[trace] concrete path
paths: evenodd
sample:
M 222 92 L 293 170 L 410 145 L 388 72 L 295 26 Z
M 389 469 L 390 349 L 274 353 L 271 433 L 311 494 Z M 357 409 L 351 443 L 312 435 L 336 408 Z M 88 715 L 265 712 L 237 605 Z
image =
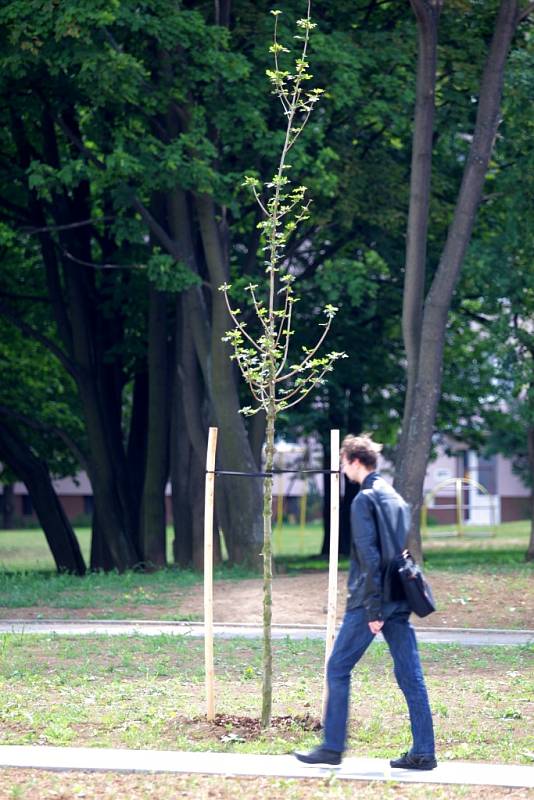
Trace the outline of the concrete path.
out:
M 325 777 L 333 771 L 340 779 L 367 781 L 388 781 L 418 783 L 480 785 L 534 788 L 534 767 L 462 762 L 442 762 L 435 770 L 427 772 L 390 769 L 388 760 L 368 758 L 346 758 L 340 768 L 324 769 L 303 766 L 291 755 L 261 755 L 230 753 L 190 752 L 88 748 L 36 746 L 0 746 L 0 767 L 35 768 L 53 770 L 72 770 L 214 774 L 229 776 L 272 776 L 290 778 L 312 778 Z
M 108 620 L 104 621 L 82 620 L 69 621 L 63 620 L 24 620 L 10 619 L 0 621 L 0 633 L 78 635 L 183 635 L 193 637 L 204 637 L 204 623 L 133 620 Z M 471 646 L 520 645 L 534 644 L 534 630 L 467 629 L 459 628 L 426 628 L 416 628 L 419 642 L 424 643 L 458 644 Z M 273 625 L 272 630 L 273 639 L 283 639 L 288 637 L 292 639 L 325 639 L 325 627 L 306 625 Z M 259 625 L 237 624 L 215 624 L 214 629 L 214 636 L 220 638 L 261 638 L 262 630 Z

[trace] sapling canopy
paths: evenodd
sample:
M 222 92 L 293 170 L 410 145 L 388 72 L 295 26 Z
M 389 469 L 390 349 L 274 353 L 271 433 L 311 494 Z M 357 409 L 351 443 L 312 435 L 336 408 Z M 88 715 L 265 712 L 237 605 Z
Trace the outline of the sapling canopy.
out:
M 306 17 L 297 21 L 298 32 L 294 39 L 300 44 L 298 56 L 294 58 L 290 69 L 282 68 L 281 60 L 292 53 L 278 39 L 279 10 L 271 11 L 275 18 L 273 42 L 270 48 L 274 61 L 274 69 L 265 70 L 273 91 L 282 105 L 285 123 L 285 136 L 276 171 L 270 180 L 263 182 L 253 176 L 246 176 L 243 183 L 252 193 L 261 211 L 261 245 L 264 256 L 265 282 L 251 283 L 245 287 L 249 316 L 256 321 L 253 332 L 239 308 L 233 305 L 230 296 L 231 284 L 221 286 L 233 325 L 224 338 L 234 348 L 231 358 L 235 360 L 251 392 L 253 402 L 240 410 L 247 417 L 263 410 L 266 416 L 265 463 L 263 518 L 264 522 L 263 563 L 264 588 L 263 611 L 264 654 L 263 665 L 262 724 L 265 728 L 270 724 L 272 704 L 272 658 L 271 635 L 272 602 L 272 477 L 276 418 L 279 412 L 288 410 L 308 396 L 313 389 L 325 383 L 327 374 L 332 371 L 335 361 L 347 355 L 341 352 L 320 353 L 337 309 L 328 303 L 322 310 L 319 334 L 314 344 L 307 346 L 295 357 L 290 350 L 293 333 L 293 307 L 298 300 L 294 287 L 296 278 L 286 253 L 287 244 L 299 227 L 310 215 L 310 202 L 305 185 L 293 185 L 288 157 L 324 90 L 309 87 L 312 76 L 309 70 L 308 53 L 310 36 L 315 26 L 311 19 L 311 10 L 308 2 Z

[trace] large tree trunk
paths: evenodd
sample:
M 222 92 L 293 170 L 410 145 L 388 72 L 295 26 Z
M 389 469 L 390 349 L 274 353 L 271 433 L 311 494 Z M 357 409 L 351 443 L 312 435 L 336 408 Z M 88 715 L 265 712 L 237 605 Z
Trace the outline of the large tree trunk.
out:
M 78 367 L 77 381 L 88 438 L 88 469 L 93 490 L 95 511 L 104 528 L 109 551 L 118 570 L 122 571 L 140 564 L 141 556 L 138 546 L 138 522 L 132 515 L 133 507 L 120 427 L 121 413 L 113 406 L 120 402 L 120 394 L 113 382 L 109 382 L 103 363 L 106 350 L 99 328 L 103 323 L 96 315 L 94 270 L 82 265 L 92 262 L 90 229 L 83 227 L 72 232 L 68 230 L 59 234 L 62 247 L 67 306 L 72 333 L 72 353 Z M 56 223 L 60 225 L 91 217 L 91 206 L 89 186 L 82 182 L 72 193 L 72 198 L 61 197 L 54 202 L 53 209 Z M 67 112 L 66 119 L 68 127 L 76 131 L 76 120 L 72 112 Z M 73 258 L 83 263 L 78 264 Z
M 108 572 L 115 569 L 115 563 L 112 555 L 110 551 L 107 539 L 106 521 L 100 519 L 96 508 L 93 513 L 92 526 L 90 563 L 91 571 L 101 571 Z
M 136 374 L 134 379 L 132 405 L 127 447 L 127 460 L 132 499 L 132 514 L 135 519 L 141 519 L 141 504 L 145 479 L 147 452 L 148 404 L 148 371 L 144 369 Z M 140 551 L 142 551 L 141 532 L 140 529 L 137 544 Z
M 128 476 L 122 446 L 120 426 L 120 412 L 113 407 L 121 393 L 106 394 L 106 369 L 102 363 L 102 344 L 100 327 L 95 318 L 95 281 L 84 263 L 91 263 L 90 228 L 83 227 L 59 234 L 59 242 L 63 255 L 64 275 L 61 279 L 54 241 L 49 233 L 41 233 L 40 241 L 51 304 L 58 332 L 68 354 L 69 371 L 77 382 L 89 445 L 88 471 L 92 486 L 100 540 L 104 535 L 108 539 L 107 556 L 101 564 L 97 555 L 104 552 L 101 541 L 92 550 L 92 567 L 108 568 L 111 558 L 114 567 L 123 570 L 138 563 L 140 559 L 136 544 L 136 521 L 132 518 L 133 502 L 128 487 Z M 30 191 L 30 213 L 37 227 L 43 227 L 49 211 L 57 225 L 68 225 L 90 217 L 90 193 L 87 184 L 81 184 L 70 195 L 57 193 L 49 205 Z M 55 168 L 61 167 L 54 123 L 50 114 L 45 110 L 42 124 L 44 161 Z M 13 129 L 22 167 L 27 168 L 31 151 L 26 139 L 22 121 L 14 120 Z M 68 126 L 78 134 L 74 112 L 67 109 L 65 116 Z
M 192 448 L 187 433 L 181 387 L 181 378 L 176 365 L 174 377 L 174 387 L 172 397 L 170 437 L 170 471 L 172 495 L 173 529 L 174 527 L 173 556 L 174 562 L 181 567 L 188 567 L 192 564 L 193 556 L 192 536 L 193 522 L 193 517 L 190 500 L 188 483 L 192 453 Z
M 2 521 L 2 528 L 6 530 L 13 529 L 14 525 L 14 488 L 12 483 L 4 483 L 3 488 L 3 498 Z
M 518 19 L 517 0 L 502 0 L 482 80 L 475 131 L 464 173 L 453 218 L 437 271 L 424 304 L 419 346 L 417 352 L 417 366 L 415 387 L 406 401 L 411 403 L 410 414 L 405 413 L 405 426 L 398 454 L 395 486 L 412 506 L 413 515 L 408 544 L 416 557 L 421 558 L 420 519 L 424 479 L 431 446 L 436 414 L 441 388 L 443 351 L 449 308 L 471 234 L 499 121 L 499 114 L 506 59 Z
M 524 558 L 528 561 L 534 561 L 534 425 L 528 428 L 528 457 L 530 469 L 531 487 L 531 496 L 530 500 L 531 506 L 531 527 L 529 545 Z
M 198 489 L 190 484 L 198 461 L 202 464 L 206 453 L 208 420 L 204 418 L 209 335 L 206 327 L 207 317 L 200 288 L 196 286 L 177 296 L 175 307 L 175 328 L 170 456 L 174 534 L 173 553 L 175 562 L 181 566 L 186 567 L 198 562 L 196 535 L 199 525 L 203 530 L 203 503 L 198 501 Z M 167 194 L 167 215 L 173 239 L 173 255 L 179 254 L 195 275 L 199 273 L 193 238 L 188 199 L 184 191 L 176 187 Z M 177 118 L 171 109 L 168 115 L 169 134 L 175 138 L 180 130 Z M 204 485 L 204 474 L 200 478 L 202 492 Z M 199 366 L 204 365 L 204 380 Z
M 26 485 L 39 520 L 58 570 L 80 575 L 84 574 L 86 570 L 85 563 L 75 534 L 54 490 L 47 465 L 33 454 L 31 450 L 17 434 L 0 424 L 0 457 Z
M 216 220 L 216 211 L 212 198 L 204 194 L 195 198 L 204 251 L 212 286 L 211 377 L 211 398 L 219 431 L 218 464 L 222 469 L 249 472 L 257 471 L 243 418 L 239 413 L 240 405 L 236 379 L 228 345 L 221 340 L 231 325 L 223 294 L 217 290 L 227 279 L 227 264 Z M 229 520 L 224 532 L 230 560 L 235 563 L 244 563 L 259 568 L 262 542 L 262 526 L 261 522 L 262 494 L 260 482 L 252 478 L 224 476 L 224 483 L 220 485 L 226 496 Z
M 417 20 L 418 38 L 418 54 L 416 78 L 416 98 L 413 133 L 411 164 L 410 194 L 406 241 L 405 270 L 402 316 L 402 327 L 406 358 L 406 392 L 401 436 L 398 448 L 397 471 L 401 469 L 399 459 L 404 452 L 404 442 L 413 410 L 415 395 L 425 287 L 428 224 L 430 203 L 433 131 L 437 58 L 438 26 L 443 1 L 410 0 Z
M 112 451 L 117 437 L 110 437 L 108 431 L 109 420 L 105 420 L 105 414 L 96 379 L 96 367 L 93 361 L 92 331 L 93 327 L 87 303 L 92 291 L 80 274 L 80 268 L 67 267 L 66 272 L 73 333 L 73 352 L 80 369 L 78 385 L 88 438 L 88 459 L 89 475 L 93 490 L 95 511 L 99 519 L 105 522 L 107 543 L 116 568 L 121 572 L 140 563 L 140 554 L 135 544 L 136 538 L 131 517 L 131 508 L 125 508 L 126 499 L 119 489 L 119 482 L 125 478 L 117 475 Z
M 167 295 L 151 286 L 149 290 L 148 359 L 149 377 L 149 403 L 146 469 L 141 510 L 142 549 L 144 561 L 152 567 L 161 567 L 166 565 L 166 525 L 165 488 L 168 476 L 169 403 L 168 356 L 167 331 Z

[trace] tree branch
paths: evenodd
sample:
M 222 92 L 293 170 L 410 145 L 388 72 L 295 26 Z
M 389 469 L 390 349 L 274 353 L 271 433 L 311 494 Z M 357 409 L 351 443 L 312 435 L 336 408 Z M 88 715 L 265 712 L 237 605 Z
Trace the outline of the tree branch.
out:
M 65 135 L 79 150 L 82 155 L 99 169 L 102 171 L 106 171 L 106 166 L 95 155 L 95 154 L 84 145 L 82 140 L 72 131 L 61 116 L 56 118 L 59 126 Z
M 32 326 L 22 320 L 18 314 L 17 314 L 4 303 L 0 301 L 0 313 L 22 332 L 47 348 L 60 362 L 71 376 L 75 378 L 79 375 L 79 368 L 73 360 L 69 358 L 59 346 L 52 340 L 38 331 Z
M 24 414 L 15 411 L 3 405 L 0 405 L 0 414 L 10 417 L 21 422 L 29 428 L 47 433 L 51 433 L 57 435 L 67 446 L 71 451 L 79 463 L 81 467 L 87 471 L 88 466 L 86 456 L 69 434 L 62 429 L 55 426 L 44 424 L 33 419 Z
M 100 264 L 83 260 L 76 257 L 66 250 L 62 250 L 63 255 L 71 261 L 78 264 L 96 269 L 146 269 L 146 265 L 140 264 L 129 264 L 125 265 L 106 263 Z
M 117 217 L 111 216 L 103 216 L 105 217 L 84 220 L 68 224 L 58 225 L 52 225 L 48 226 L 27 228 L 23 227 L 20 230 L 28 235 L 32 235 L 51 232 L 67 230 L 73 229 L 101 222 L 112 221 Z
M 531 2 L 523 11 L 519 11 L 517 19 L 517 24 L 519 24 L 527 18 L 530 14 L 534 12 L 534 2 Z
M 0 297 L 3 297 L 14 300 L 22 300 L 31 302 L 35 302 L 50 303 L 49 297 L 44 296 L 20 295 L 15 293 L 0 291 Z

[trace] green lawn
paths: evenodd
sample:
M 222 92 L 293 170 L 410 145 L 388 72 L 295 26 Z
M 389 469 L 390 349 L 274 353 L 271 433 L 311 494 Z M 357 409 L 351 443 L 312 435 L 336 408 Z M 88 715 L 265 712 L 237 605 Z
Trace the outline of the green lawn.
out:
M 38 528 L 6 531 L 0 529 L 0 571 L 20 571 L 35 570 L 39 571 L 54 570 L 55 566 L 43 531 Z M 282 529 L 274 529 L 274 555 L 313 555 L 320 551 L 323 536 L 321 523 L 308 524 L 303 530 L 297 525 L 284 525 Z M 77 527 L 75 531 L 85 560 L 89 563 L 91 530 L 86 527 Z M 175 534 L 171 525 L 167 527 L 167 556 L 169 563 L 172 563 L 172 542 Z
M 530 526 L 529 520 L 497 525 L 495 536 L 487 536 L 487 527 L 471 528 L 461 537 L 453 536 L 454 526 L 432 527 L 424 541 L 425 555 L 430 564 L 444 562 L 460 553 L 475 554 L 470 556 L 464 555 L 464 559 L 493 562 L 508 561 L 519 562 L 527 548 Z M 23 529 L 14 531 L 0 530 L 0 571 L 6 572 L 39 571 L 54 571 L 54 564 L 42 529 Z M 287 524 L 273 531 L 275 557 L 283 561 L 296 562 L 300 559 L 317 556 L 320 552 L 323 536 L 321 523 L 317 522 L 304 527 Z M 75 528 L 85 560 L 89 562 L 90 542 L 90 528 Z M 167 560 L 172 564 L 172 550 L 173 530 L 170 525 L 167 530 Z M 315 564 L 315 568 L 324 568 L 326 561 L 319 559 Z
M 56 573 L 42 531 L 34 530 L 0 532 L 0 605 L 9 608 L 35 607 L 73 609 L 98 609 L 98 618 L 136 618 L 136 608 L 144 607 L 144 616 L 149 606 L 158 606 L 157 617 L 164 619 L 184 619 L 179 610 L 180 592 L 202 581 L 202 573 L 173 567 L 153 573 L 129 572 L 122 575 L 115 573 L 89 573 L 82 579 L 69 575 Z M 489 581 L 494 574 L 505 575 L 527 591 L 534 565 L 525 563 L 524 556 L 528 540 L 528 522 L 501 525 L 494 539 L 436 539 L 425 543 L 425 567 L 429 573 L 445 575 L 451 573 L 461 574 L 464 583 L 475 573 L 485 576 Z M 319 526 L 310 526 L 302 532 L 298 526 L 287 526 L 282 530 L 278 544 L 278 569 L 289 573 L 328 569 L 327 559 L 317 555 L 321 538 Z M 215 577 L 234 580 L 254 576 L 250 571 L 224 564 L 215 569 Z M 82 529 L 78 532 L 83 547 L 87 552 L 90 531 Z M 340 561 L 341 569 L 349 566 L 346 558 Z M 54 616 L 48 609 L 43 616 Z
M 262 642 L 244 639 L 218 640 L 215 645 L 216 711 L 226 717 L 215 725 L 205 721 L 203 642 L 179 636 L 137 637 L 66 637 L 9 634 L 0 637 L 0 744 L 38 744 L 270 753 L 289 753 L 296 747 L 311 747 L 321 735 L 311 729 L 320 712 L 325 643 L 313 640 L 274 642 L 274 717 L 285 718 L 268 731 L 259 730 Z M 525 647 L 478 648 L 421 645 L 421 652 L 435 718 L 438 752 L 442 758 L 528 763 L 533 759 L 530 736 L 534 690 L 534 649 Z M 386 646 L 375 642 L 358 667 L 354 676 L 349 748 L 352 754 L 383 757 L 403 751 L 409 743 L 409 728 L 402 698 L 392 675 L 390 658 Z

